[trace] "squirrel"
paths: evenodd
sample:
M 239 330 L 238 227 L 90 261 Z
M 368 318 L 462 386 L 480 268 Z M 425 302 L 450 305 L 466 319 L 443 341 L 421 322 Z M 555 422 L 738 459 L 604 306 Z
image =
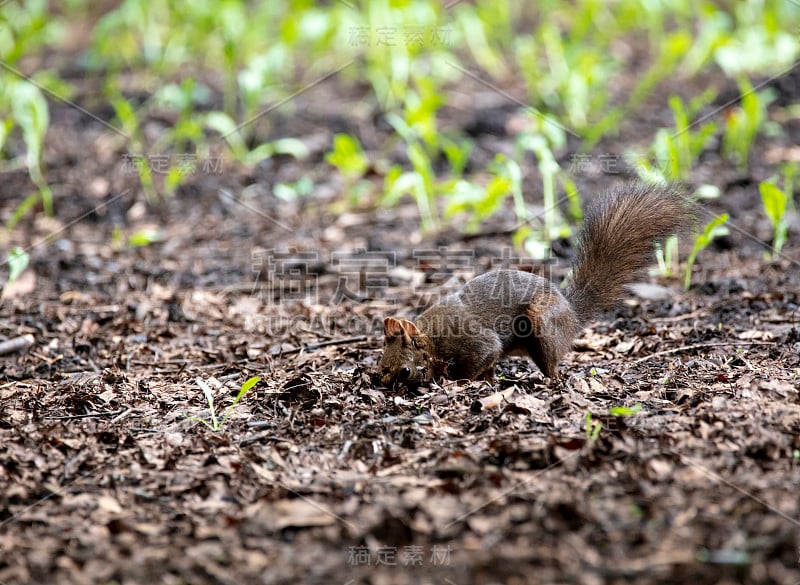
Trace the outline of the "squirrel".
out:
M 624 295 L 625 289 L 649 263 L 654 244 L 691 226 L 695 215 L 694 203 L 683 191 L 675 188 L 629 183 L 592 201 L 584 210 L 584 221 L 571 267 L 571 276 L 563 293 L 549 280 L 528 272 L 504 269 L 487 272 L 470 280 L 461 288 L 424 311 L 414 322 L 393 317 L 384 318 L 385 347 L 376 372 L 382 385 L 388 387 L 398 384 L 414 387 L 434 379 L 492 379 L 496 362 L 503 356 L 521 351 L 528 354 L 544 375 L 552 380 L 559 379 L 558 363 L 571 348 L 575 337 L 598 312 L 612 309 Z

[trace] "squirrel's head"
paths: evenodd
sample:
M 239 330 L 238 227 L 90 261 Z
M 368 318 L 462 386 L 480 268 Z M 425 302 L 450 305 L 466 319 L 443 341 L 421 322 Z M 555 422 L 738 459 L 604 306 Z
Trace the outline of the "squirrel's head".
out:
M 431 379 L 433 375 L 432 361 L 429 349 L 429 339 L 411 321 L 388 317 L 384 321 L 385 345 L 383 355 L 378 366 L 378 373 L 382 385 L 390 387 L 400 383 L 410 387 L 416 386 Z

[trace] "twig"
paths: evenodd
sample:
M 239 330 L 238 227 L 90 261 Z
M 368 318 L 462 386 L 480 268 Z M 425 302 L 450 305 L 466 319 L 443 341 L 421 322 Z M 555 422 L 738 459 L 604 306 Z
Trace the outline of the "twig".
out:
M 58 416 L 44 417 L 45 420 L 71 420 L 87 418 L 95 418 L 109 416 L 114 416 L 119 415 L 125 412 L 124 409 L 120 409 L 120 410 L 108 412 L 101 412 L 87 413 L 78 415 Z
M 686 346 L 677 347 L 653 353 L 638 359 L 634 360 L 628 364 L 628 367 L 647 361 L 653 358 L 683 351 L 688 351 L 698 349 L 716 347 L 737 346 L 768 345 L 775 345 L 775 342 L 763 341 L 731 341 L 729 342 L 714 342 L 702 343 Z
M 15 352 L 32 346 L 35 342 L 34 336 L 30 334 L 26 334 L 21 336 L 9 339 L 0 343 L 0 355 L 3 355 Z
M 113 418 L 110 422 L 111 424 L 115 424 L 121 421 L 126 418 L 133 412 L 134 412 L 134 409 L 130 408 Z
M 270 355 L 275 356 L 279 355 L 281 356 L 299 353 L 306 351 L 312 351 L 329 346 L 342 345 L 364 341 L 368 340 L 368 336 L 363 335 L 346 338 L 329 340 L 321 342 L 308 344 L 299 347 L 286 350 L 274 349 L 270 351 Z
M 278 442 L 287 442 L 291 444 L 292 440 L 288 438 L 273 435 L 268 431 L 264 431 L 254 435 L 241 440 L 238 444 L 240 446 L 244 446 L 262 440 L 266 440 Z

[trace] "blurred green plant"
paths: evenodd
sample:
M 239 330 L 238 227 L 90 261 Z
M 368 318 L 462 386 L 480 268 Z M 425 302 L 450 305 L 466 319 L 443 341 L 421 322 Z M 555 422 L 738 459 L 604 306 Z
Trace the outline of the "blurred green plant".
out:
M 25 80 L 15 80 L 8 75 L 2 75 L 0 79 L 6 83 L 0 87 L 0 111 L 10 112 L 0 120 L 0 151 L 2 151 L 15 127 L 20 128 L 26 151 L 25 160 L 29 176 L 39 191 L 27 197 L 12 214 L 6 225 L 7 229 L 11 229 L 23 216 L 37 204 L 41 203 L 45 213 L 50 217 L 53 213 L 53 194 L 45 178 L 43 155 L 45 137 L 49 124 L 49 111 L 46 100 L 37 86 Z
M 762 203 L 767 216 L 771 223 L 773 232 L 772 251 L 768 256 L 774 259 L 779 256 L 787 238 L 788 232 L 788 224 L 786 220 L 786 212 L 791 200 L 790 193 L 779 188 L 774 182 L 760 182 L 759 187 Z
M 562 149 L 566 146 L 566 131 L 548 116 L 534 115 L 530 119 L 533 125 L 517 137 L 515 148 L 520 160 L 527 151 L 535 156 L 542 185 L 543 208 L 540 216 L 534 217 L 521 205 L 521 186 L 515 196 L 515 206 L 521 224 L 515 235 L 515 245 L 521 245 L 532 258 L 543 260 L 549 258 L 551 242 L 556 239 L 569 237 L 572 230 L 561 211 L 557 195 L 559 182 L 566 193 L 569 213 L 573 220 L 579 220 L 582 216 L 580 198 L 576 186 L 564 173 L 557 161 L 554 151 Z
M 312 179 L 307 176 L 304 176 L 292 183 L 276 183 L 273 188 L 273 194 L 280 199 L 287 201 L 295 201 L 300 198 L 308 197 L 313 193 L 314 185 Z
M 618 406 L 612 407 L 609 411 L 609 416 L 620 417 L 629 417 L 633 416 L 638 413 L 642 410 L 642 405 L 638 403 L 630 407 Z
M 696 237 L 691 251 L 687 259 L 684 277 L 684 287 L 687 291 L 691 286 L 692 268 L 696 260 L 698 254 L 710 244 L 714 238 L 729 234 L 728 228 L 724 225 L 729 220 L 729 213 L 723 213 L 710 221 Z
M 790 2 L 755 0 L 745 0 L 731 4 L 731 8 L 735 16 L 735 25 L 730 33 L 719 43 L 714 52 L 716 62 L 728 77 L 735 78 L 748 74 L 766 75 L 785 71 L 794 64 L 800 54 L 800 42 L 797 35 L 797 25 L 800 7 Z
M 767 119 L 767 107 L 774 97 L 771 91 L 756 92 L 753 87 L 747 79 L 740 79 L 739 84 L 741 96 L 740 105 L 735 106 L 728 110 L 725 116 L 722 146 L 723 154 L 741 169 L 747 169 L 749 154 L 758 135 Z
M 14 282 L 25 270 L 28 266 L 30 261 L 30 255 L 20 247 L 16 246 L 7 251 L 6 260 L 9 267 L 9 276 L 6 285 Z
M 371 183 L 363 179 L 370 167 L 370 163 L 358 139 L 347 134 L 335 134 L 333 144 L 333 149 L 325 155 L 325 160 L 338 170 L 344 181 L 344 190 L 351 205 L 356 206 L 370 191 L 372 187 Z
M 447 201 L 444 211 L 444 217 L 448 219 L 453 218 L 460 214 L 465 214 L 466 218 L 463 230 L 468 233 L 476 233 L 488 218 L 498 212 L 502 207 L 509 194 L 513 194 L 517 189 L 521 175 L 517 163 L 498 154 L 489 170 L 491 174 L 487 184 L 483 185 L 461 179 L 454 179 L 443 190 L 447 196 Z
M 594 420 L 591 411 L 586 411 L 584 418 L 584 431 L 586 442 L 591 445 L 597 441 L 602 430 L 603 426 L 602 422 L 598 420 Z
M 513 240 L 536 257 L 546 258 L 553 240 L 570 234 L 570 222 L 581 217 L 578 189 L 558 165 L 566 150 L 565 126 L 582 134 L 570 150 L 586 152 L 605 136 L 618 134 L 623 121 L 649 99 L 662 80 L 690 77 L 719 65 L 732 78 L 740 79 L 741 102 L 718 125 L 699 117 L 715 98 L 712 88 L 691 99 L 669 98 L 676 127 L 658 131 L 648 153 L 664 166 L 639 161 L 638 174 L 650 180 L 689 179 L 698 159 L 721 126 L 723 154 L 744 168 L 759 133 L 776 130 L 765 114 L 771 95 L 753 92 L 746 75 L 788 68 L 800 53 L 796 32 L 800 16 L 798 6 L 775 0 L 746 0 L 727 6 L 710 2 L 634 0 L 520 3 L 479 0 L 447 6 L 423 0 L 385 0 L 321 3 L 310 0 L 278 0 L 248 4 L 234 0 L 194 3 L 123 0 L 101 13 L 84 0 L 71 0 L 55 10 L 44 0 L 10 1 L 0 10 L 0 58 L 10 66 L 56 45 L 72 21 L 94 22 L 90 44 L 77 63 L 106 80 L 98 101 L 108 101 L 130 142 L 125 146 L 136 159 L 163 154 L 200 156 L 221 138 L 234 161 L 250 166 L 282 153 L 302 159 L 309 150 L 293 136 L 272 140 L 272 124 L 265 108 L 281 107 L 291 113 L 293 97 L 331 75 L 364 93 L 357 115 L 383 116 L 395 131 L 372 162 L 354 138 L 339 134 L 326 160 L 343 175 L 349 205 L 376 201 L 394 206 L 404 194 L 415 198 L 424 230 L 434 229 L 446 218 L 474 231 L 489 216 L 510 204 L 519 224 Z M 441 124 L 441 111 L 466 75 L 503 94 L 521 78 L 535 112 L 533 127 L 519 136 L 513 155 L 497 158 L 484 168 L 474 168 L 473 141 Z M 25 198 L 9 217 L 9 228 L 40 205 L 49 214 L 54 205 L 43 162 L 43 143 L 48 124 L 47 103 L 36 85 L 51 89 L 64 82 L 43 69 L 31 84 L 6 70 L 0 71 L 0 155 L 19 159 L 15 131 L 23 138 L 28 171 L 38 191 Z M 181 164 L 170 164 L 161 182 L 147 164 L 135 166 L 147 199 L 172 194 L 191 176 Z M 534 158 L 544 200 L 542 218 L 534 216 L 521 196 L 525 157 Z M 272 191 L 284 200 L 305 196 L 313 190 L 312 179 L 276 184 Z M 385 158 L 391 152 L 405 153 L 408 162 L 392 164 Z M 156 134 L 142 130 L 155 117 L 163 129 Z M 373 174 L 384 179 L 382 195 Z M 662 253 L 668 267 L 671 243 Z M 561 191 L 567 195 L 566 204 L 556 200 Z
M 347 134 L 339 134 L 334 135 L 333 145 L 333 149 L 325 155 L 325 160 L 337 169 L 344 178 L 349 181 L 354 181 L 362 178 L 369 167 L 369 162 L 358 139 Z
M 650 150 L 653 162 L 645 158 L 634 158 L 636 168 L 642 178 L 657 182 L 689 179 L 692 170 L 702 152 L 707 148 L 717 129 L 717 123 L 713 121 L 704 122 L 692 121 L 705 106 L 712 102 L 716 95 L 714 90 L 710 89 L 691 99 L 687 105 L 679 96 L 671 96 L 668 101 L 675 121 L 675 129 L 658 129 Z

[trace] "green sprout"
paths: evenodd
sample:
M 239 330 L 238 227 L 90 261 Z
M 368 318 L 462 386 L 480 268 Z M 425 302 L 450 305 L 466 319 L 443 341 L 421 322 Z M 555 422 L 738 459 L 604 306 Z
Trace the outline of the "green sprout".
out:
M 571 230 L 560 211 L 556 195 L 559 179 L 563 185 L 568 195 L 571 213 L 580 208 L 579 198 L 574 183 L 565 180 L 563 172 L 555 157 L 554 149 L 562 146 L 565 140 L 564 131 L 554 127 L 546 120 L 539 120 L 539 131 L 521 134 L 517 141 L 517 149 L 523 152 L 530 151 L 536 156 L 538 169 L 542 179 L 543 209 L 541 225 L 540 229 L 525 230 L 525 249 L 534 259 L 547 259 L 550 252 L 550 243 L 557 238 L 570 236 Z M 527 214 L 519 220 L 529 222 L 531 218 Z
M 132 233 L 128 238 L 128 245 L 133 248 L 138 247 L 143 247 L 162 240 L 164 235 L 159 230 L 150 228 L 145 228 Z
M 741 98 L 741 104 L 730 111 L 725 118 L 722 146 L 723 154 L 741 169 L 746 169 L 750 152 L 757 136 L 767 119 L 767 107 L 774 98 L 773 94 L 769 92 L 756 92 L 748 80 L 742 79 L 739 83 Z
M 684 287 L 687 291 L 691 285 L 692 268 L 698 254 L 710 244 L 716 236 L 727 235 L 728 230 L 724 225 L 729 219 L 729 213 L 723 213 L 712 220 L 706 225 L 701 233 L 696 238 L 691 251 L 687 259 L 687 263 L 684 280 Z
M 703 107 L 712 101 L 716 94 L 710 90 L 691 100 L 687 106 L 679 96 L 671 96 L 668 101 L 675 120 L 675 129 L 661 128 L 656 134 L 651 149 L 657 164 L 655 169 L 647 160 L 637 160 L 636 169 L 644 180 L 688 179 L 697 160 L 708 144 L 717 128 L 716 122 L 707 122 L 698 126 L 696 130 L 692 129 L 697 123 L 692 121 Z
M 349 182 L 353 182 L 363 177 L 369 167 L 369 160 L 365 154 L 358 139 L 347 134 L 335 134 L 333 142 L 333 149 L 325 155 L 325 160 L 339 171 L 345 180 Z
M 622 417 L 630 417 L 636 414 L 642 410 L 642 405 L 638 403 L 631 407 L 618 406 L 612 407 L 609 411 L 609 416 Z
M 512 189 L 512 179 L 499 173 L 494 175 L 485 187 L 463 180 L 454 181 L 448 195 L 449 201 L 444 211 L 445 218 L 451 218 L 459 212 L 468 212 L 468 219 L 464 229 L 469 233 L 477 232 L 484 221 L 500 209 Z
M 273 188 L 273 194 L 280 199 L 287 201 L 294 201 L 300 198 L 309 196 L 313 193 L 314 185 L 313 181 L 309 176 L 304 176 L 292 183 L 276 183 Z
M 584 424 L 585 437 L 588 443 L 594 443 L 598 438 L 603 426 L 601 421 L 594 421 L 591 412 L 587 411 L 585 415 Z
M 194 416 L 189 417 L 190 420 L 199 421 L 213 431 L 219 431 L 225 424 L 233 410 L 244 395 L 260 381 L 260 377 L 251 377 L 242 384 L 239 391 L 232 404 L 226 409 L 221 421 L 217 416 L 213 392 L 206 382 L 202 378 L 198 377 L 196 382 L 203 392 L 208 404 L 210 415 L 210 421 L 200 417 Z
M 9 268 L 9 276 L 6 284 L 10 284 L 16 280 L 29 265 L 30 258 L 29 254 L 19 247 L 15 246 L 8 251 L 7 256 L 7 261 Z
M 116 114 L 118 120 L 126 134 L 131 137 L 130 153 L 136 160 L 143 160 L 145 143 L 138 115 L 131 102 L 124 97 L 119 89 L 113 82 L 109 81 L 106 85 L 106 91 L 110 96 L 109 100 Z M 155 201 L 157 196 L 150 167 L 148 164 L 135 164 L 134 166 L 139 176 L 141 185 L 148 200 Z
M 392 166 L 386 174 L 384 182 L 384 195 L 382 199 L 382 205 L 392 206 L 404 195 L 409 194 L 414 198 L 420 213 L 421 222 L 423 231 L 430 231 L 439 225 L 438 213 L 436 203 L 436 196 L 439 189 L 433 168 L 433 164 L 426 150 L 417 140 L 407 145 L 407 153 L 412 166 L 412 171 L 405 171 L 398 165 Z
M 53 216 L 53 194 L 44 176 L 43 163 L 44 140 L 50 122 L 48 105 L 39 88 L 28 81 L 17 81 L 0 88 L 0 108 L 9 107 L 11 116 L 0 119 L 0 149 L 2 149 L 7 137 L 15 125 L 20 128 L 26 148 L 26 161 L 29 175 L 39 192 L 27 197 L 14 212 L 7 224 L 8 229 L 12 228 L 24 215 L 38 203 L 41 202 L 46 215 Z M 0 85 L 7 83 L 8 79 L 0 79 Z
M 243 127 L 235 122 L 233 118 L 223 112 L 215 111 L 207 114 L 203 120 L 206 127 L 218 133 L 226 141 L 234 159 L 247 166 L 253 166 L 276 155 L 285 154 L 302 160 L 308 156 L 308 148 L 301 140 L 294 138 L 284 138 L 260 144 L 252 148 L 248 147 Z
M 766 213 L 772 225 L 773 232 L 772 249 L 772 258 L 777 257 L 786 241 L 788 233 L 788 225 L 786 221 L 786 217 L 787 206 L 790 200 L 789 194 L 777 187 L 774 183 L 768 182 L 761 182 L 759 188 L 763 205 Z

